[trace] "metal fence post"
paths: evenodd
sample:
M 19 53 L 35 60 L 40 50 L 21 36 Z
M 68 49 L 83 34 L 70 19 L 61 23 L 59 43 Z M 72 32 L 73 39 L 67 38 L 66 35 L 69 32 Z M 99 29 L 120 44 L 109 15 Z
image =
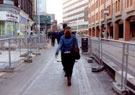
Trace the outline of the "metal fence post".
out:
M 89 50 L 90 56 L 88 57 L 92 57 L 92 45 L 91 36 L 89 36 Z
M 128 63 L 129 51 L 129 44 L 126 44 L 127 48 L 126 46 L 126 53 L 125 54 L 126 58 L 126 62 L 125 73 L 125 78 L 124 83 L 127 84 L 127 76 L 128 70 L 127 72 L 128 68 Z
M 21 49 L 22 39 L 21 38 L 17 39 L 19 38 L 16 39 L 19 40 L 19 45 L 20 57 L 21 55 Z
M 40 34 L 38 37 L 38 51 L 39 53 L 40 45 Z
M 98 38 L 98 48 L 99 58 L 99 62 L 101 65 L 101 53 L 100 50 L 101 52 L 101 47 L 100 38 Z
M 102 48 L 103 50 L 102 45 L 102 39 L 99 39 L 100 45 L 100 65 L 103 65 L 102 60 L 103 59 L 102 56 Z
M 124 80 L 123 81 L 124 75 L 124 63 L 125 59 L 124 61 L 125 56 L 124 58 L 125 50 L 125 43 L 123 43 L 123 47 L 122 58 L 122 65 L 121 78 L 121 89 L 123 89 L 123 82 Z
M 36 54 L 38 51 L 38 37 L 36 37 Z
M 30 48 L 30 52 L 28 53 L 30 53 L 29 57 L 31 57 L 32 49 L 32 37 L 30 37 L 30 45 L 29 43 Z
M 28 52 L 28 37 L 26 37 L 26 42 L 27 54 Z
M 11 45 L 10 39 L 8 39 L 9 49 L 8 47 L 9 55 L 9 68 L 11 68 L 11 50 L 10 43 Z

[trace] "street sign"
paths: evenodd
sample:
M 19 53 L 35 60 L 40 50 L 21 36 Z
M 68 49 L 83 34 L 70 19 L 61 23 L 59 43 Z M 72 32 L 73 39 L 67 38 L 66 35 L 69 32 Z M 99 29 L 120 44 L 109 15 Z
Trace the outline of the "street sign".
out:
M 8 11 L 0 11 L 0 20 L 4 20 L 11 21 L 19 22 L 19 15 L 15 13 Z
M 109 14 L 109 9 L 107 8 L 104 9 L 104 14 L 107 15 Z

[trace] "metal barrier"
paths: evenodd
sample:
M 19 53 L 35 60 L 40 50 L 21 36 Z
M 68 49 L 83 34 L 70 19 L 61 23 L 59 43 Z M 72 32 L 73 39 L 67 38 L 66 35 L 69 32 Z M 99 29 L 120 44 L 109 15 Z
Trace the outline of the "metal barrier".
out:
M 0 39 L 0 71 L 9 71 L 13 70 L 13 69 L 16 65 L 17 67 L 19 63 L 22 63 L 19 61 L 23 61 L 29 58 L 31 58 L 36 55 L 37 55 L 41 54 L 39 52 L 41 43 L 40 40 L 41 37 L 39 36 L 28 36 L 30 37 L 26 37 L 18 38 L 20 37 L 14 38 L 8 38 Z M 46 42 L 41 42 L 44 43 Z
M 97 60 L 100 65 L 104 65 L 102 63 L 102 44 L 99 38 L 95 38 L 89 37 L 89 47 L 90 57 L 92 57 Z
M 117 88 L 120 88 L 120 94 L 123 95 L 123 90 L 124 92 L 126 88 L 127 89 L 134 93 L 135 93 L 135 62 L 135 43 L 128 42 L 115 40 L 105 39 L 99 39 L 91 37 L 89 39 L 91 44 L 90 49 L 89 49 L 92 55 L 96 60 L 97 58 L 101 60 L 105 63 L 115 71 L 115 77 L 116 85 L 120 87 Z

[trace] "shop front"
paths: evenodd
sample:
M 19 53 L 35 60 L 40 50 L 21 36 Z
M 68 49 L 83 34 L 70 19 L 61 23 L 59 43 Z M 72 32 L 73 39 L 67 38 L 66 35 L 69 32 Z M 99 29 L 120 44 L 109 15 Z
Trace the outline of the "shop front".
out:
M 1 13 L 0 18 L 0 36 L 3 37 L 7 37 L 8 36 L 9 37 L 13 36 L 17 36 L 17 34 L 19 23 L 19 15 L 15 13 L 8 11 L 0 11 L 0 15 Z
M 24 34 L 26 34 L 26 32 L 28 29 L 28 18 L 29 18 L 27 14 L 23 11 L 20 11 L 19 25 L 19 31 L 23 33 Z
M 24 11 L 20 11 L 19 24 L 19 31 L 23 33 L 24 35 L 28 35 L 31 30 L 32 24 L 32 20 L 29 18 L 28 13 L 27 15 Z

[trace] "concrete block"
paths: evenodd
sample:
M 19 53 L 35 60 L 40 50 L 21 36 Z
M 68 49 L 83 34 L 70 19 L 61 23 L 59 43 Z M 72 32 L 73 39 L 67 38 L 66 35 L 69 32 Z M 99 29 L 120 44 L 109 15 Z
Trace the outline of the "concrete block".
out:
M 104 70 L 104 66 L 99 66 L 95 67 L 92 67 L 92 72 L 99 72 Z
M 33 62 L 31 58 L 26 58 L 28 59 L 24 59 L 24 63 L 32 63 Z
M 87 61 L 89 63 L 93 63 L 93 59 L 92 58 L 88 58 Z
M 129 91 L 127 89 L 123 88 L 121 90 L 121 84 L 120 84 L 116 82 L 112 82 L 112 87 L 115 92 L 121 95 L 129 95 Z

